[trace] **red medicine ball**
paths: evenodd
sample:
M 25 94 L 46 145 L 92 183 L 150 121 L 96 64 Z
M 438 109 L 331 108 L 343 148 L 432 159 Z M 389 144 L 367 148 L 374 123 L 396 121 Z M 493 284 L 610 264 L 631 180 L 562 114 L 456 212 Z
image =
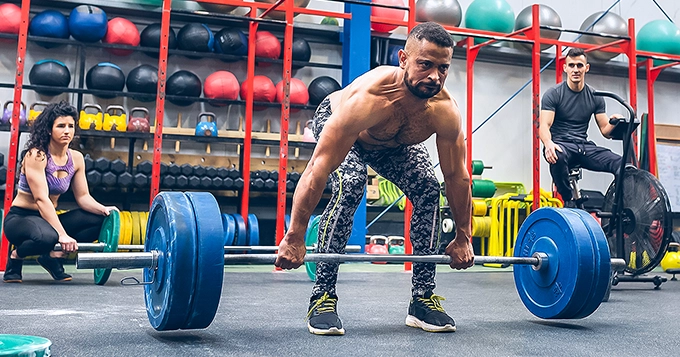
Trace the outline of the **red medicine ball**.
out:
M 255 51 L 256 57 L 261 57 L 274 59 L 278 59 L 281 52 L 281 45 L 278 39 L 271 33 L 267 31 L 258 31 L 256 34 L 256 47 Z M 260 62 L 259 65 L 264 67 L 272 65 L 268 62 Z
M 271 79 L 262 75 L 258 75 L 253 78 L 253 84 L 254 102 L 274 102 L 276 98 L 276 89 Z M 241 88 L 240 95 L 242 100 L 246 100 L 246 94 L 248 90 L 248 81 L 246 80 L 241 84 Z M 257 110 L 263 110 L 267 107 L 256 106 L 253 108 Z
M 14 4 L 8 3 L 0 5 L 0 33 L 13 34 L 18 35 L 21 19 L 21 8 Z M 0 42 L 12 42 L 12 40 L 2 39 Z
M 405 14 L 406 16 L 406 11 L 392 8 L 388 8 L 373 6 L 371 9 L 371 16 L 377 17 L 388 18 L 394 20 L 404 20 Z M 374 31 L 383 33 L 387 33 L 397 28 L 399 26 L 394 25 L 372 22 L 371 27 Z M 405 6 L 404 1 L 402 0 L 371 0 L 372 3 L 387 5 L 400 6 Z
M 204 96 L 210 99 L 214 99 L 237 100 L 239 95 L 240 86 L 238 80 L 233 73 L 226 71 L 217 71 L 207 77 L 204 82 Z M 221 103 L 210 103 L 216 106 L 224 106 L 227 104 Z
M 109 20 L 106 34 L 102 41 L 109 44 L 117 44 L 134 46 L 138 46 L 140 43 L 140 34 L 136 26 L 129 20 L 119 17 Z M 133 51 L 132 50 L 114 49 L 107 48 L 107 51 L 115 55 L 122 56 L 130 55 Z
M 295 78 L 291 78 L 290 87 L 290 103 L 292 104 L 307 105 L 309 100 L 309 95 L 308 90 L 304 82 L 299 79 Z M 276 86 L 276 98 L 277 102 L 283 102 L 284 96 L 284 83 L 282 79 Z M 291 112 L 297 112 L 301 109 L 297 108 L 291 108 Z

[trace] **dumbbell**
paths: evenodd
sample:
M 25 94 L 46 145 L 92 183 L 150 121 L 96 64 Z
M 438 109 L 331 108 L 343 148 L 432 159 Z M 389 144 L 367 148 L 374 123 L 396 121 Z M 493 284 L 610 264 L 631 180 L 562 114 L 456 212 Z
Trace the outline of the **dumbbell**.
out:
M 0 168 L 0 185 L 4 185 L 6 182 L 7 171 L 7 167 L 3 166 L 1 167 Z
M 191 176 L 193 173 L 193 166 L 189 164 L 184 164 L 180 166 L 181 172 L 181 174 L 187 177 Z
M 95 159 L 94 162 L 94 169 L 95 169 L 101 173 L 103 173 L 109 171 L 110 167 L 110 163 L 111 163 L 109 159 L 102 157 Z
M 217 177 L 217 170 L 215 167 L 209 166 L 205 168 L 205 176 L 207 176 L 211 178 Z
M 269 178 L 269 171 L 265 170 L 256 170 L 258 171 L 251 172 L 251 178 L 258 179 L 262 179 L 263 181 Z
M 250 183 L 251 187 L 255 190 L 261 190 L 264 188 L 265 180 L 259 177 L 257 177 L 256 172 L 253 172 L 251 178 Z
M 296 184 L 299 180 L 301 176 L 301 174 L 297 172 L 292 172 L 288 174 L 288 178 Z
M 152 171 L 152 167 L 153 165 L 150 161 L 146 160 L 139 163 L 136 168 L 137 173 L 143 173 L 141 174 L 151 175 Z
M 142 188 L 147 187 L 149 184 L 149 177 L 146 175 L 142 173 L 138 173 L 134 175 L 134 177 L 133 182 L 135 187 Z
M 212 188 L 215 189 L 221 189 L 223 185 L 223 179 L 220 177 L 214 177 L 211 179 L 212 183 Z
M 85 170 L 87 172 L 93 169 L 94 164 L 94 160 L 91 158 L 89 154 L 88 154 L 84 156 Z M 1 166 L 3 164 L 1 163 L 0 163 Z
M 287 180 L 286 183 L 286 189 L 288 192 L 292 192 L 294 191 L 296 186 L 294 182 L 291 180 Z
M 229 177 L 235 180 L 236 179 L 241 177 L 241 174 L 239 170 L 234 168 L 231 168 L 227 170 L 229 171 L 228 176 Z
M 180 176 L 177 176 L 175 184 L 177 188 L 184 188 L 188 187 L 189 183 L 189 180 L 187 176 L 183 175 L 178 175 Z
M 235 179 L 234 180 L 233 189 L 242 189 L 244 186 L 244 182 L 243 178 L 239 177 Z
M 228 177 L 229 173 L 229 171 L 227 168 L 221 167 L 217 169 L 217 176 L 223 179 Z
M 196 176 L 201 177 L 205 175 L 206 170 L 203 166 L 197 165 L 193 167 L 193 174 Z
M 190 176 L 188 179 L 189 183 L 188 186 L 195 189 L 199 188 L 201 184 L 201 180 L 199 177 L 195 176 Z
M 227 177 L 223 179 L 223 189 L 232 189 L 234 186 L 234 179 L 231 178 L 231 177 Z
M 271 191 L 275 190 L 277 186 L 277 182 L 270 178 L 268 178 L 264 183 L 264 188 Z
M 106 172 L 101 175 L 101 184 L 108 187 L 112 187 L 116 185 L 117 181 L 117 174 L 114 173 L 110 171 Z
M 174 176 L 178 176 L 181 172 L 181 170 L 180 166 L 174 163 L 172 163 L 168 165 L 167 173 L 170 175 Z
M 175 186 L 176 184 L 176 177 L 174 176 L 168 175 L 164 175 L 161 179 L 160 185 L 163 187 L 167 188 L 171 188 Z
M 93 170 L 91 170 L 86 173 L 86 177 L 88 184 L 89 185 L 94 187 L 95 186 L 99 186 L 101 183 L 102 175 L 99 171 Z
M 112 161 L 111 160 L 109 172 L 110 171 L 116 175 L 118 175 L 126 171 L 126 163 L 119 159 L 117 159 Z
M 119 174 L 117 180 L 117 182 L 118 186 L 123 187 L 131 187 L 133 183 L 133 176 L 131 173 L 127 172 L 122 172 L 124 173 Z
M 208 189 L 212 187 L 212 180 L 210 177 L 204 176 L 202 177 L 201 178 L 201 182 L 200 187 L 203 189 Z
M 160 163 L 160 175 L 164 175 L 168 173 L 168 164 L 162 163 Z

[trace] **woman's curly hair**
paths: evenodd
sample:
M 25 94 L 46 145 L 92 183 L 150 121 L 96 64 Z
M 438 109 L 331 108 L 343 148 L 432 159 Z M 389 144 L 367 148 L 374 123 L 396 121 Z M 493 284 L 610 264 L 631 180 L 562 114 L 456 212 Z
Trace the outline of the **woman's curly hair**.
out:
M 34 148 L 38 149 L 38 153 L 47 153 L 51 139 L 53 125 L 56 118 L 63 116 L 72 116 L 77 124 L 78 118 L 76 108 L 66 101 L 59 101 L 61 102 L 49 104 L 38 116 L 31 126 L 30 137 L 26 145 L 26 151 L 29 151 Z

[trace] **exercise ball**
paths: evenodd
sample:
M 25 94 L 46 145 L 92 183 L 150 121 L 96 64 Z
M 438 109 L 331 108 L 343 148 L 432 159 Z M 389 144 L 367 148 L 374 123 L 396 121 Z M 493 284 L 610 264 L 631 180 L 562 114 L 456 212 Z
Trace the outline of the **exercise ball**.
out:
M 442 25 L 456 26 L 456 27 L 460 25 L 462 18 L 462 10 L 458 0 L 418 0 L 416 4 L 416 21 L 423 22 L 436 22 Z
M 126 85 L 128 92 L 139 93 L 147 93 L 152 95 L 137 96 L 133 96 L 133 99 L 144 102 L 148 102 L 155 101 L 158 88 L 158 68 L 151 65 L 143 64 L 131 70 L 128 74 L 126 82 Z
M 469 6 L 465 13 L 465 28 L 503 33 L 509 33 L 513 31 L 515 18 L 514 13 L 510 5 L 504 0 L 474 0 Z M 488 39 L 480 38 L 475 38 L 475 43 L 479 44 L 484 42 Z
M 309 101 L 309 95 L 307 87 L 302 80 L 295 78 L 291 78 L 290 83 L 290 104 L 303 105 L 307 105 Z M 276 86 L 276 101 L 282 103 L 284 99 L 284 80 L 278 82 Z M 291 108 L 291 112 L 297 112 L 301 109 L 297 108 Z
M 238 81 L 234 74 L 228 71 L 217 71 L 207 77 L 204 82 L 204 97 L 212 99 L 237 100 L 239 96 L 240 86 Z M 213 103 L 209 103 L 216 106 L 224 106 L 227 104 L 221 103 Z
M 237 56 L 247 56 L 248 50 L 248 40 L 244 33 L 240 30 L 235 28 L 224 28 L 215 34 L 214 49 L 216 53 Z M 234 62 L 240 60 L 237 58 L 232 59 L 221 59 L 226 62 Z
M 561 27 L 562 25 L 561 19 L 558 13 L 550 7 L 546 5 L 540 4 L 539 7 L 539 24 L 542 26 L 546 26 Z M 516 16 L 514 29 L 515 31 L 532 26 L 532 6 L 527 6 Z M 557 40 L 561 36 L 561 31 L 542 29 L 540 31 L 542 38 L 547 38 Z M 514 47 L 532 50 L 532 45 L 528 43 L 513 42 Z M 552 45 L 546 44 L 541 44 L 541 49 L 542 51 L 552 47 Z
M 138 46 L 140 43 L 140 34 L 135 24 L 129 20 L 121 17 L 116 17 L 109 21 L 107 32 L 102 41 L 102 42 L 110 44 L 116 44 L 134 46 Z M 130 55 L 134 50 L 106 48 L 107 51 L 115 55 L 122 56 Z
M 200 97 L 202 90 L 202 86 L 200 78 L 195 74 L 189 71 L 181 70 L 172 74 L 167 80 L 166 93 L 169 95 L 196 97 Z M 174 104 L 180 106 L 188 106 L 195 102 L 191 99 L 172 99 L 168 98 L 169 101 Z
M 274 59 L 278 59 L 281 52 L 281 45 L 278 39 L 271 33 L 267 31 L 257 31 L 256 36 L 256 47 L 255 51 L 256 57 L 260 57 Z M 272 64 L 268 62 L 261 62 L 257 64 L 266 67 Z
M 29 73 L 29 81 L 31 85 L 37 85 L 59 87 L 68 87 L 70 83 L 71 79 L 70 71 L 65 64 L 59 61 L 51 59 L 45 59 L 34 64 Z M 41 95 L 54 96 L 61 94 L 64 91 L 54 90 L 36 89 L 35 91 Z
M 310 104 L 314 105 L 318 105 L 330 94 L 336 91 L 342 89 L 340 85 L 334 78 L 327 76 L 321 76 L 314 79 L 310 84 L 308 88 L 309 98 Z
M 199 23 L 189 23 L 181 28 L 177 35 L 177 42 L 179 50 L 199 52 L 212 52 L 214 45 L 214 35 L 207 25 Z M 201 57 L 187 56 L 191 58 L 197 59 Z
M 161 25 L 160 23 L 149 24 L 141 33 L 140 36 L 140 46 L 145 47 L 149 47 L 157 49 L 160 49 L 160 45 Z M 168 49 L 177 49 L 177 43 L 175 31 L 171 28 L 169 28 L 168 41 Z M 151 52 L 145 51 L 144 53 L 151 57 L 158 58 L 160 52 Z
M 275 10 L 269 13 L 268 13 L 266 17 L 281 20 L 285 20 L 285 11 Z M 311 0 L 294 0 L 294 5 L 297 7 L 306 8 Z M 270 4 L 274 4 L 277 0 L 254 0 L 258 2 Z M 283 3 L 276 9 L 281 9 L 281 10 L 285 8 L 285 3 Z M 300 14 L 298 13 L 294 13 L 294 17 Z M 260 10 L 261 12 L 265 10 Z
M 92 67 L 86 74 L 86 84 L 88 89 L 112 91 L 122 91 L 125 86 L 125 76 L 122 70 L 117 65 L 107 62 L 102 62 Z M 108 99 L 116 97 L 114 94 L 94 94 L 96 97 Z
M 396 20 L 403 20 L 406 14 L 405 10 L 372 6 L 371 9 L 371 16 L 378 17 L 386 18 Z M 372 30 L 383 33 L 387 33 L 397 28 L 398 26 L 389 24 L 377 23 L 372 22 L 371 25 Z M 397 6 L 406 6 L 403 0 L 371 0 L 371 2 L 375 4 L 379 4 Z
M 335 26 L 339 26 L 339 20 L 338 22 L 337 18 L 331 17 L 325 17 L 321 20 L 320 24 L 323 25 Z
M 9 3 L 5 3 L 0 5 L 0 33 L 11 34 L 18 35 L 21 21 L 21 8 L 14 4 Z M 1 39 L 0 42 L 12 42 L 12 40 Z
M 29 25 L 29 34 L 33 36 L 37 36 L 64 39 L 68 39 L 70 35 L 69 31 L 68 20 L 61 12 L 53 10 L 45 10 L 34 16 Z M 46 42 L 40 41 L 36 43 L 45 48 L 53 48 L 60 45 L 60 44 L 52 42 Z
M 582 31 L 621 36 L 627 36 L 628 34 L 627 22 L 620 16 L 612 12 L 606 13 L 596 24 L 595 21 L 605 12 L 596 12 L 585 19 L 579 29 Z M 601 45 L 615 41 L 615 39 L 596 36 L 583 35 L 578 42 Z M 603 61 L 607 61 L 619 55 L 617 53 L 598 51 L 587 52 L 587 57 L 590 59 L 595 59 Z
M 309 62 L 311 58 L 311 48 L 308 42 L 304 38 L 300 37 L 294 37 L 292 44 L 292 60 L 295 61 L 305 62 Z M 284 43 L 285 42 L 281 41 L 281 52 L 279 58 L 283 60 L 284 48 Z M 291 68 L 296 69 L 302 68 L 305 66 L 293 63 Z
M 261 75 L 257 75 L 253 77 L 253 102 L 274 102 L 276 98 L 276 88 L 273 83 L 271 79 L 265 76 Z M 246 94 L 249 88 L 247 80 L 241 83 L 240 96 L 242 100 L 246 100 Z M 257 110 L 262 110 L 267 108 L 265 107 L 259 106 L 255 106 L 254 109 Z
M 202 7 L 206 10 L 212 12 L 218 13 L 222 13 L 226 14 L 231 12 L 237 8 L 237 6 L 225 5 L 209 3 L 205 2 L 201 2 L 200 5 Z
M 388 47 L 387 60 L 386 64 L 388 65 L 395 66 L 399 66 L 399 50 L 404 49 L 404 46 L 398 45 L 391 45 Z
M 96 42 L 102 39 L 106 34 L 108 26 L 107 16 L 105 12 L 98 7 L 89 5 L 79 5 L 71 11 L 69 18 L 69 30 L 72 37 L 78 41 L 87 42 Z
M 676 55 L 680 55 L 680 29 L 674 24 L 667 20 L 654 20 L 644 25 L 639 31 L 636 38 L 636 46 L 638 50 L 645 51 Z M 668 62 L 669 61 L 654 60 L 654 65 L 657 66 Z

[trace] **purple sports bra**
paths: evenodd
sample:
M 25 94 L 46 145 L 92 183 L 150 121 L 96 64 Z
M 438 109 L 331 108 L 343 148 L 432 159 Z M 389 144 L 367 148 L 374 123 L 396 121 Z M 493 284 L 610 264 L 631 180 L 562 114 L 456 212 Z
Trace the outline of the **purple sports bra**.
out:
M 75 169 L 70 149 L 67 151 L 67 161 L 65 165 L 59 166 L 55 164 L 50 154 L 47 152 L 47 162 L 45 170 L 46 178 L 50 195 L 60 195 L 64 193 L 69 189 L 71 181 L 75 173 Z M 27 193 L 31 193 L 25 174 L 22 172 L 19 179 L 18 189 Z M 53 174 L 58 171 L 66 171 L 68 175 L 60 179 Z

